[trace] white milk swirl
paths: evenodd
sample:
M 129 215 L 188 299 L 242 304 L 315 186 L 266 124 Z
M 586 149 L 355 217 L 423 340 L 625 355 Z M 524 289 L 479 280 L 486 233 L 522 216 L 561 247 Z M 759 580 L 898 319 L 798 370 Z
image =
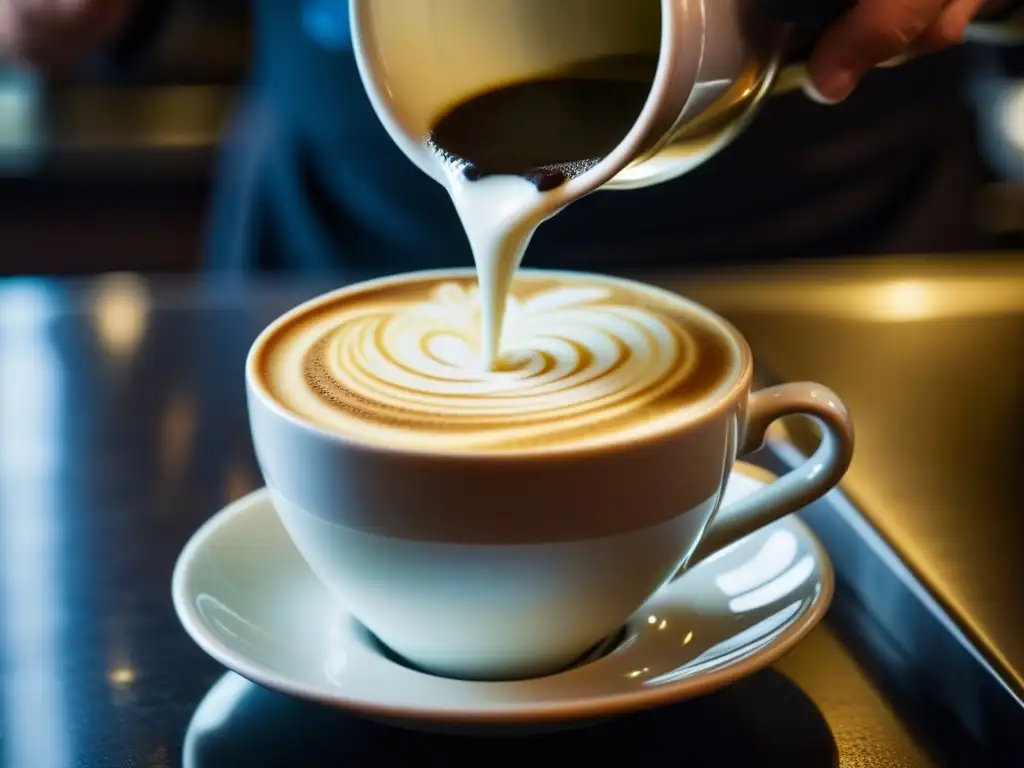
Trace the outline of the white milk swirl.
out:
M 475 286 L 456 282 L 434 283 L 427 300 L 412 300 L 400 294 L 334 305 L 283 338 L 267 368 L 271 387 L 284 404 L 318 424 L 359 439 L 391 445 L 436 449 L 509 450 L 604 441 L 646 431 L 663 411 L 650 406 L 672 400 L 694 374 L 708 348 L 672 316 L 620 298 L 611 287 L 599 284 L 556 284 L 528 294 L 513 290 L 507 305 L 500 361 L 492 370 L 481 364 L 481 303 Z

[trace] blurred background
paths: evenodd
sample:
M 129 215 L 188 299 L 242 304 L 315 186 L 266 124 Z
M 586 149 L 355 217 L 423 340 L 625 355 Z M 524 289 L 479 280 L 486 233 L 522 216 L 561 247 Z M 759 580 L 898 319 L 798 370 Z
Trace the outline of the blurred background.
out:
M 218 147 L 240 84 L 244 82 L 251 59 L 250 7 L 244 0 L 182 0 L 171 5 L 150 49 L 125 74 L 86 68 L 67 78 L 42 77 L 0 65 L 0 274 L 78 274 L 110 271 L 175 272 L 196 270 L 200 263 L 201 241 Z M 990 174 L 971 191 L 972 214 L 1001 250 L 1014 250 L 1024 246 L 1024 54 L 1008 48 L 984 59 L 970 85 L 976 110 L 978 152 Z
M 0 60 L 0 274 L 78 274 L 116 270 L 155 272 L 193 270 L 199 266 L 201 234 L 220 137 L 250 63 L 249 3 L 244 0 L 178 0 L 174 4 L 151 47 L 126 73 L 87 67 L 70 76 L 46 78 L 18 70 Z

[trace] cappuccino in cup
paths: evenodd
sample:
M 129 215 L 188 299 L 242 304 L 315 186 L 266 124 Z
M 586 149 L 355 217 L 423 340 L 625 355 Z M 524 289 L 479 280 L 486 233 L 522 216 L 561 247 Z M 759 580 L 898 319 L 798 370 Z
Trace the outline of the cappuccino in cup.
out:
M 791 385 L 751 396 L 752 357 L 743 338 L 724 320 L 679 296 L 637 283 L 594 275 L 518 270 L 532 235 L 541 224 L 652 147 L 663 79 L 656 26 L 640 22 L 621 55 L 581 57 L 572 65 L 465 91 L 433 115 L 412 156 L 426 158 L 422 167 L 445 185 L 467 234 L 476 269 L 411 274 L 352 286 L 303 305 L 272 324 L 255 342 L 246 365 L 250 419 L 257 455 L 278 515 L 311 569 L 341 603 L 390 649 L 425 671 L 461 678 L 504 679 L 548 674 L 565 668 L 615 632 L 658 588 L 690 565 L 695 553 L 717 550 L 801 507 L 833 487 L 849 464 L 853 430 L 840 399 L 819 384 Z M 821 421 L 826 439 L 807 466 L 734 505 L 717 521 L 719 503 L 735 459 L 758 446 L 773 418 L 803 412 Z
M 594 275 L 518 270 L 532 235 L 541 224 L 649 149 L 649 137 L 666 135 L 654 119 L 666 93 L 655 26 L 640 22 L 622 55 L 577 58 L 578 64 L 462 91 L 414 134 L 402 129 L 391 133 L 448 191 L 468 237 L 476 268 L 404 275 L 349 287 L 304 304 L 273 323 L 252 345 L 246 371 L 250 421 L 257 457 L 278 514 L 301 555 L 335 597 L 392 651 L 427 672 L 466 679 L 505 679 L 544 675 L 566 668 L 612 634 L 664 584 L 691 565 L 695 554 L 717 551 L 826 493 L 842 477 L 852 453 L 852 424 L 839 398 L 819 384 L 790 384 L 751 395 L 752 359 L 744 339 L 723 319 L 677 295 L 634 282 Z M 759 447 L 772 420 L 799 412 L 819 420 L 825 440 L 807 464 L 719 514 L 719 503 L 735 459 Z M 407 9 L 381 3 L 377 8 L 405 24 Z M 614 3 L 615 17 L 632 24 L 628 4 Z M 619 40 L 617 23 L 603 29 Z
M 525 270 L 512 281 L 500 352 L 493 366 L 479 366 L 482 303 L 473 270 L 447 270 L 399 276 L 351 286 L 306 303 L 273 322 L 252 345 L 246 370 L 250 423 L 257 456 L 277 512 L 302 556 L 331 593 L 387 647 L 425 672 L 467 679 L 508 679 L 544 675 L 565 668 L 615 632 L 658 588 L 693 564 L 696 551 L 703 557 L 798 509 L 833 488 L 849 464 L 853 443 L 852 424 L 838 396 L 818 384 L 790 384 L 751 394 L 752 362 L 748 346 L 728 322 L 677 295 L 635 282 L 594 275 Z M 718 504 L 735 459 L 759 447 L 772 420 L 795 413 L 818 419 L 825 439 L 807 465 L 722 511 Z
M 298 418 L 352 440 L 382 446 L 417 450 L 530 454 L 610 445 L 651 435 L 686 422 L 711 399 L 723 397 L 743 363 L 743 350 L 717 320 L 658 289 L 606 277 L 521 271 L 509 291 L 501 355 L 492 369 L 476 365 L 481 344 L 481 299 L 475 277 L 416 275 L 347 290 L 278 326 L 262 346 L 257 362 L 258 375 L 274 400 Z

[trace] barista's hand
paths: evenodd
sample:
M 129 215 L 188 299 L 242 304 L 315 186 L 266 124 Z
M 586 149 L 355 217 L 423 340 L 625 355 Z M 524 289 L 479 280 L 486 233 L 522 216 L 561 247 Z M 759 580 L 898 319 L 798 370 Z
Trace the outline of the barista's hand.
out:
M 0 0 L 0 57 L 37 67 L 58 68 L 72 64 L 113 39 L 127 15 L 131 0 Z
M 906 53 L 933 51 L 958 43 L 970 22 L 986 4 L 986 0 L 861 0 L 839 21 L 827 30 L 815 48 L 808 65 L 812 88 L 808 88 L 808 94 L 826 102 L 837 102 L 847 98 L 866 72 L 877 65 Z

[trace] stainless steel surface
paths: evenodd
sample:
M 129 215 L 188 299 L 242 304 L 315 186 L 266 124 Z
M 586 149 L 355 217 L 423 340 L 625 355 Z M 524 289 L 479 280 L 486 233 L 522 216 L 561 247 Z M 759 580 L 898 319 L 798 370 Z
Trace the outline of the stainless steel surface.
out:
M 838 489 L 800 513 L 804 520 L 813 528 L 829 552 L 837 573 L 837 596 L 831 616 L 845 639 L 869 658 L 875 674 L 914 700 L 914 704 L 902 704 L 929 721 L 953 720 L 976 741 L 1003 755 L 1005 765 L 1024 765 L 1024 704 L 991 664 L 974 645 L 932 593 L 927 590 L 860 511 Z M 793 445 L 786 430 L 780 429 L 760 458 L 762 464 L 779 473 L 803 463 L 805 455 Z
M 796 652 L 782 660 L 775 668 L 792 680 L 816 703 L 829 726 L 835 740 L 840 768 L 906 768 L 946 764 L 946 760 L 929 753 L 900 722 L 897 710 L 868 676 L 863 667 L 849 662 L 854 658 L 837 637 L 835 632 L 827 623 L 806 639 Z
M 1017 256 L 991 260 L 979 257 L 943 263 L 925 259 L 780 268 L 734 275 L 727 280 L 668 281 L 678 290 L 720 310 L 747 335 L 760 362 L 779 379 L 816 379 L 836 389 L 851 407 L 858 430 L 858 447 L 843 490 L 1017 695 L 1024 693 L 1024 502 L 1019 472 L 1024 426 L 1024 264 Z M 804 451 L 813 443 L 814 435 L 795 424 L 792 433 Z

